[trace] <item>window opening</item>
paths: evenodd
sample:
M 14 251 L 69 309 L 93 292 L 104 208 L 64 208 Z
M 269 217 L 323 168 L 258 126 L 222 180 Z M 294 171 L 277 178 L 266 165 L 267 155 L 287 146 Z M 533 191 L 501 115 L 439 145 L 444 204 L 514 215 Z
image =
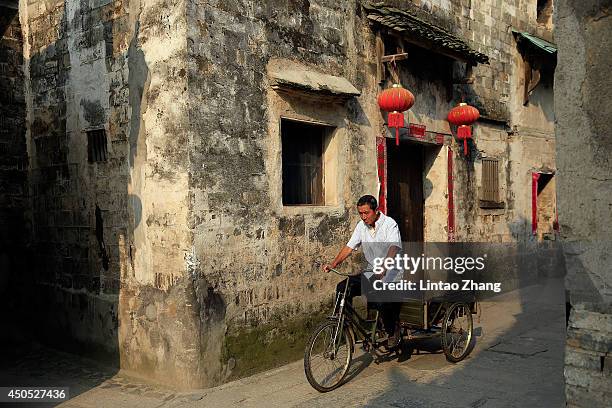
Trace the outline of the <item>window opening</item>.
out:
M 324 144 L 330 128 L 325 126 L 283 119 L 281 123 L 282 165 L 282 195 L 283 205 L 325 205 L 324 170 Z
M 88 149 L 88 160 L 90 163 L 99 162 L 105 162 L 107 159 L 107 138 L 106 133 L 104 129 L 97 129 L 93 130 L 87 131 Z
M 537 0 L 536 12 L 537 20 L 538 24 L 548 25 L 551 21 L 553 10 L 553 0 Z
M 537 182 L 537 234 L 539 239 L 554 239 L 554 228 L 556 220 L 555 201 L 555 186 L 553 174 L 544 173 L 540 173 Z

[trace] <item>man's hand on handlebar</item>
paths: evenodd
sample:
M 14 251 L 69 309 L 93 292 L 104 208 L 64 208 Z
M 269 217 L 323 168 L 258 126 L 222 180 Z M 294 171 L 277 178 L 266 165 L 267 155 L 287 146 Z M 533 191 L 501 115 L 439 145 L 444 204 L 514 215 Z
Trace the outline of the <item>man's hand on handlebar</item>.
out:
M 322 270 L 327 273 L 334 269 L 339 265 L 350 255 L 353 250 L 353 249 L 347 246 L 344 246 L 335 258 L 330 264 L 325 264 L 322 266 Z

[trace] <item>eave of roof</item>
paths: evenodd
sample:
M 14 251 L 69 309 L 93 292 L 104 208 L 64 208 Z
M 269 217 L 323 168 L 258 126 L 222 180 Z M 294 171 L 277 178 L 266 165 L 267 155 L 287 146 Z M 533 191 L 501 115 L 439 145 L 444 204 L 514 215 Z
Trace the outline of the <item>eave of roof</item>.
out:
M 271 88 L 278 89 L 286 88 L 324 95 L 334 96 L 342 98 L 348 98 L 360 95 L 360 92 L 345 78 L 321 73 L 309 70 L 287 68 L 280 70 L 272 70 L 268 73 L 271 80 Z
M 363 2 L 362 7 L 366 10 L 368 19 L 376 23 L 393 30 L 406 37 L 412 42 L 418 44 L 420 41 L 428 43 L 438 48 L 444 53 L 458 59 L 475 63 L 483 63 L 487 64 L 489 60 L 488 56 L 473 49 L 463 40 L 455 35 L 444 29 L 435 25 L 424 21 L 407 11 L 387 6 L 382 3 L 375 3 Z
M 522 32 L 514 29 L 511 31 L 520 38 L 518 39 L 524 39 L 537 48 L 544 51 L 549 54 L 556 54 L 557 50 L 557 46 L 550 42 L 526 32 Z

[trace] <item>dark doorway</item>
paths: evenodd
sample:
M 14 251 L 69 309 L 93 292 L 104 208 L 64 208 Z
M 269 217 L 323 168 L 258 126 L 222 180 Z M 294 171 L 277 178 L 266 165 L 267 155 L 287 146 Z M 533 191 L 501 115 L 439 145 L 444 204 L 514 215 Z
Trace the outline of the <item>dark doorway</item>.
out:
M 555 184 L 554 175 L 547 173 L 540 173 L 537 183 L 537 235 L 539 240 L 554 240 L 555 238 L 554 232 L 556 219 Z
M 394 140 L 387 139 L 387 214 L 393 218 L 398 223 L 402 240 L 406 242 L 424 242 L 424 204 L 423 185 L 424 151 L 423 146 L 415 143 L 406 143 L 396 146 Z

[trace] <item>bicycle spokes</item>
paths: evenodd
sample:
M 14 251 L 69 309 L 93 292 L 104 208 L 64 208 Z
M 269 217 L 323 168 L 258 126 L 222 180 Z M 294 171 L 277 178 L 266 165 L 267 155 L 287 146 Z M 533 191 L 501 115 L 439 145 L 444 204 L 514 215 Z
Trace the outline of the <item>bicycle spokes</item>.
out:
M 350 339 L 345 330 L 336 333 L 336 322 L 327 322 L 312 337 L 305 356 L 305 363 L 307 376 L 312 385 L 321 391 L 329 390 L 338 385 L 344 376 L 349 366 L 351 355 L 351 346 L 349 343 Z
M 471 312 L 465 304 L 458 304 L 453 306 L 449 312 L 448 316 L 445 320 L 444 335 L 443 339 L 446 355 L 452 359 L 461 360 L 465 355 L 471 339 L 472 328 Z

